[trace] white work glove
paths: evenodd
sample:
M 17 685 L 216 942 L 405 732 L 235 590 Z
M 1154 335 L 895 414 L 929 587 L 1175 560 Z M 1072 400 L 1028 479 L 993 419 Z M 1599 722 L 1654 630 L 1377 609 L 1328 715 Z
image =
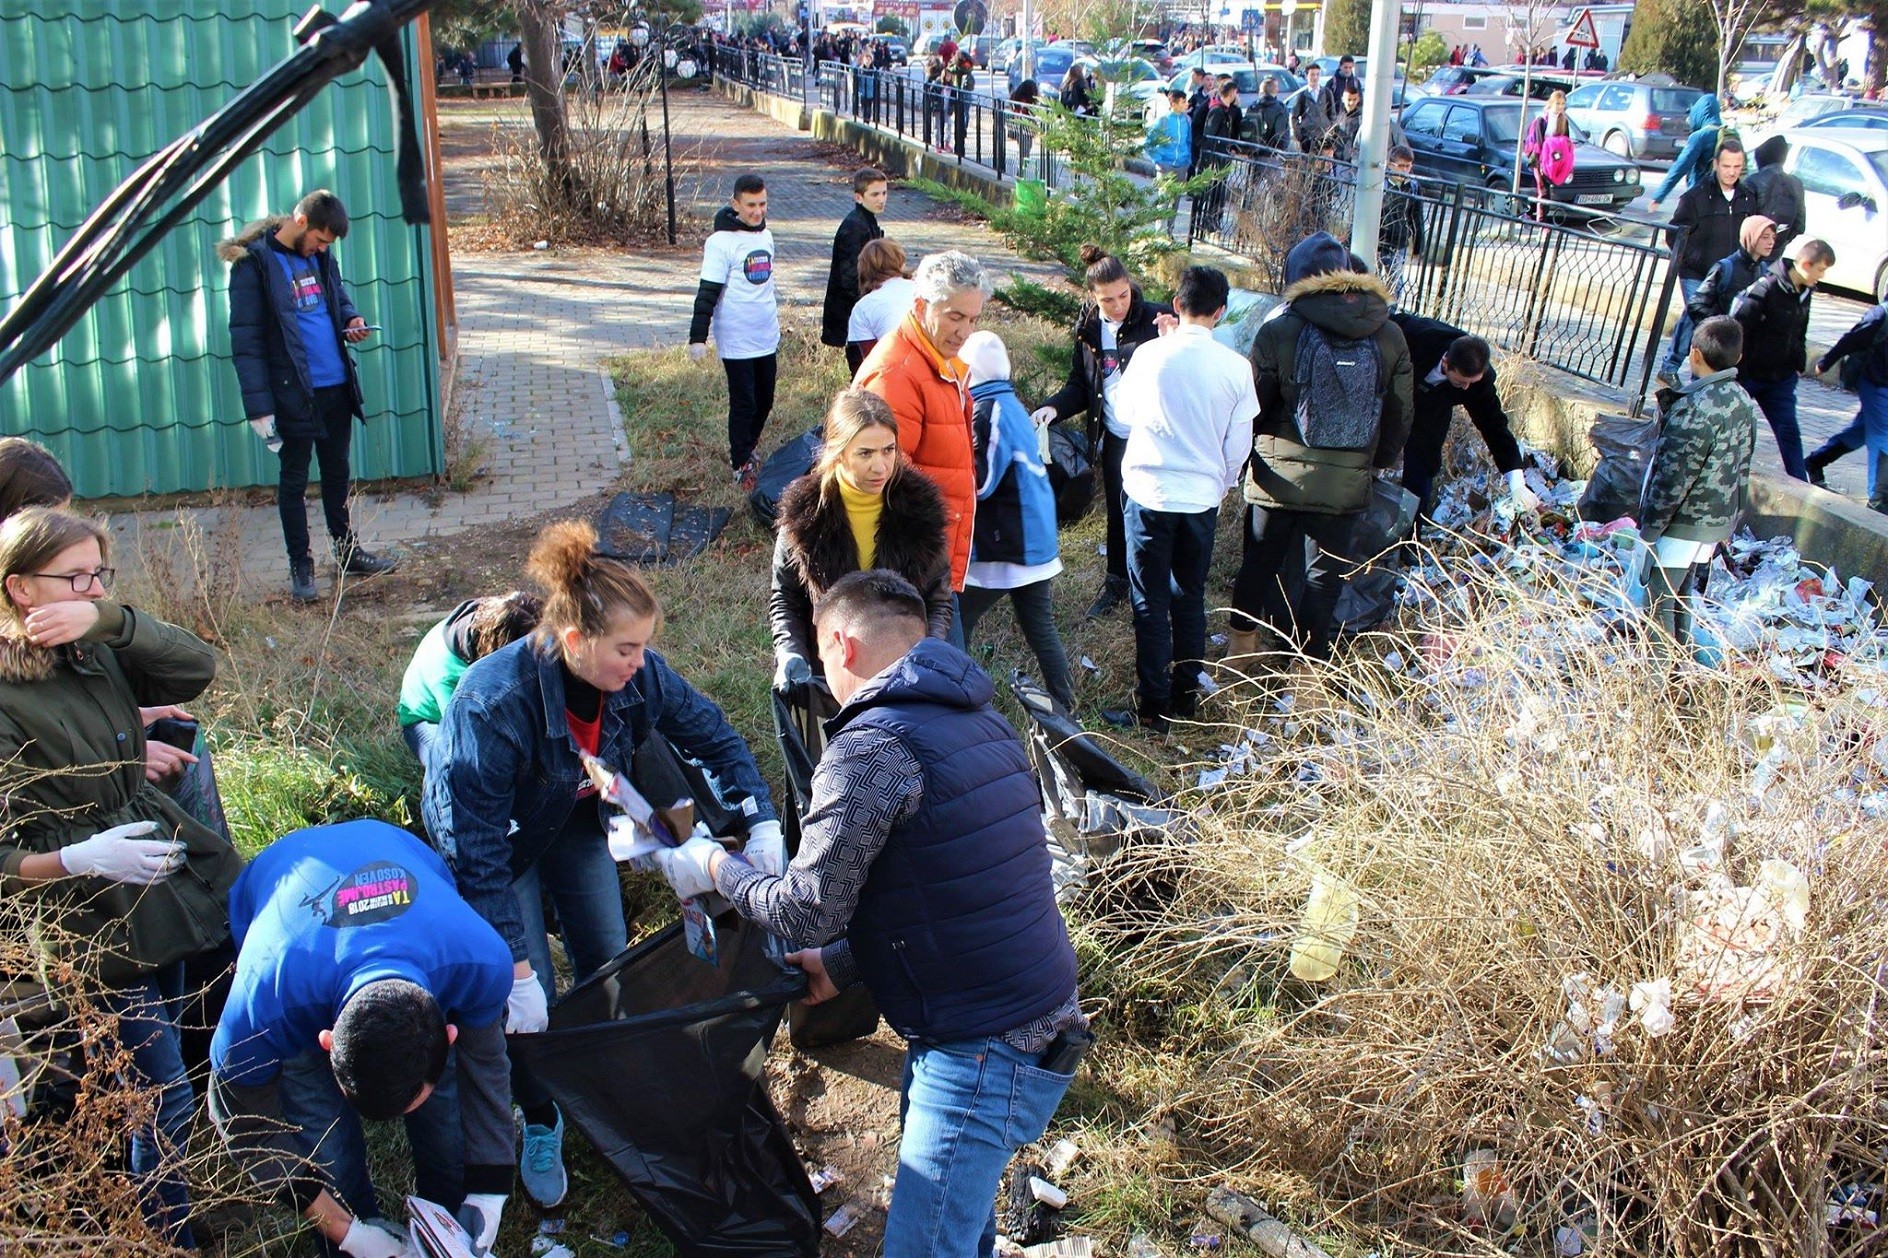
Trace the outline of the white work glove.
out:
M 772 684 L 774 691 L 789 702 L 804 703 L 812 680 L 812 670 L 807 660 L 796 652 L 779 656 Z
M 467 1194 L 456 1217 L 471 1237 L 474 1254 L 482 1256 L 489 1253 L 498 1233 L 506 1198 L 497 1194 Z
M 1031 422 L 1039 427 L 1048 424 L 1055 422 L 1058 417 L 1058 413 L 1055 407 L 1045 405 L 1032 412 L 1030 416 Z
M 408 1258 L 413 1253 L 405 1237 L 395 1232 L 381 1220 L 367 1221 L 357 1218 L 353 1219 L 339 1245 L 341 1252 L 349 1258 Z
M 763 873 L 778 876 L 784 873 L 787 865 L 787 857 L 781 824 L 775 820 L 765 820 L 751 824 L 742 853 L 753 867 Z
M 680 900 L 685 900 L 713 892 L 715 885 L 710 869 L 713 856 L 722 850 L 714 840 L 695 835 L 676 848 L 656 853 L 659 867 Z
M 1510 495 L 1517 505 L 1527 512 L 1537 512 L 1541 505 L 1540 500 L 1526 484 L 1523 470 L 1518 470 L 1505 473 Z
M 271 452 L 279 452 L 282 446 L 282 440 L 277 430 L 275 415 L 271 414 L 254 418 L 248 421 L 253 430 Z
M 692 361 L 698 364 L 705 360 L 707 353 L 707 344 L 697 342 L 688 344 L 688 354 Z
M 542 1032 L 548 1028 L 548 1005 L 544 989 L 533 972 L 522 977 L 515 977 L 506 1007 L 506 1034 L 525 1034 Z
M 151 839 L 142 837 L 158 832 L 158 822 L 146 820 L 111 828 L 59 850 L 61 864 L 68 874 L 99 876 L 118 882 L 136 885 L 147 885 L 163 880 L 182 866 L 185 854 L 182 842 L 172 839 Z

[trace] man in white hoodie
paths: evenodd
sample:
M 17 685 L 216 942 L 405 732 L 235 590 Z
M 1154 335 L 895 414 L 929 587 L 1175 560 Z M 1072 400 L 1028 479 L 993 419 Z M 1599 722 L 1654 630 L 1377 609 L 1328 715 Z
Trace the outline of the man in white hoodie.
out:
M 1123 374 L 1115 409 L 1129 429 L 1121 470 L 1129 579 L 1136 640 L 1137 696 L 1133 719 L 1143 726 L 1163 731 L 1170 716 L 1192 716 L 1206 644 L 1205 592 L 1220 501 L 1237 482 L 1253 441 L 1253 421 L 1259 410 L 1251 368 L 1238 353 L 1214 340 L 1211 332 L 1225 311 L 1230 286 L 1223 271 L 1196 265 L 1184 272 L 1173 303 L 1180 327 L 1140 349 Z

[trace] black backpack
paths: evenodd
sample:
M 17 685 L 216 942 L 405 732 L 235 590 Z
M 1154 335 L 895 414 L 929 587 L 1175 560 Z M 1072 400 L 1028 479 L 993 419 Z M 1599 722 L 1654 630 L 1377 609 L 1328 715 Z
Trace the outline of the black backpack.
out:
M 1302 444 L 1312 449 L 1359 450 L 1374 448 L 1380 426 L 1383 389 L 1381 358 L 1373 338 L 1354 340 L 1339 337 L 1306 320 L 1298 336 L 1294 364 L 1296 395 L 1295 419 Z

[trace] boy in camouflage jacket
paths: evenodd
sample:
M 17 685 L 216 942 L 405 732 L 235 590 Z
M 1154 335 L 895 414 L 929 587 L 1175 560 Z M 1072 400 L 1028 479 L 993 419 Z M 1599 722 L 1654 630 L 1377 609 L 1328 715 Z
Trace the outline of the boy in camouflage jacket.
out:
M 1651 574 L 1652 613 L 1666 632 L 1682 643 L 1690 643 L 1691 619 L 1685 600 L 1716 546 L 1730 535 L 1743 508 L 1756 432 L 1762 413 L 1735 378 L 1743 347 L 1742 326 L 1723 316 L 1707 319 L 1696 328 L 1688 361 L 1694 381 L 1682 387 L 1663 389 L 1656 395 L 1663 422 L 1642 494 L 1640 514 L 1641 535 L 1654 547 Z

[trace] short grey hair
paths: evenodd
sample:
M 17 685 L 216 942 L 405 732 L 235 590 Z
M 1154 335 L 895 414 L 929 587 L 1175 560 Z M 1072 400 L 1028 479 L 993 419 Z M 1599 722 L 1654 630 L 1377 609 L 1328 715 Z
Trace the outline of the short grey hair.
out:
M 931 303 L 948 301 L 959 293 L 976 288 L 986 299 L 991 295 L 992 285 L 982 265 L 974 258 L 964 252 L 952 250 L 928 255 L 920 263 L 913 277 L 916 297 Z

